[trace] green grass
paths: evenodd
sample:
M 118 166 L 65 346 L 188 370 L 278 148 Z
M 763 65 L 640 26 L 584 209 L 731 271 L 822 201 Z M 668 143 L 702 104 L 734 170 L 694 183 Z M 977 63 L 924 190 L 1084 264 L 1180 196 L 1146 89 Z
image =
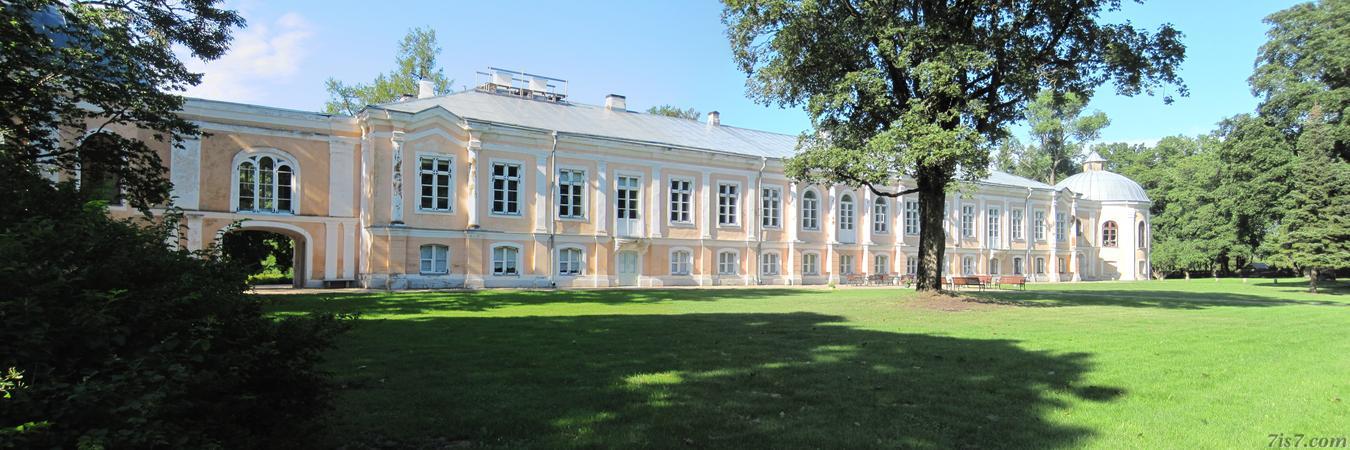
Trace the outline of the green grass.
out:
M 1344 284 L 1314 297 L 1292 282 L 1195 279 L 1157 282 L 1037 285 L 1020 292 L 974 294 L 991 303 L 964 312 L 914 307 L 913 292 L 896 289 L 773 289 L 434 292 L 274 297 L 271 310 L 277 315 L 317 311 L 359 312 L 363 316 L 325 363 L 343 385 L 331 422 L 329 443 L 399 446 L 548 447 L 1000 447 L 1265 448 L 1273 435 L 1344 436 L 1350 433 L 1350 293 Z

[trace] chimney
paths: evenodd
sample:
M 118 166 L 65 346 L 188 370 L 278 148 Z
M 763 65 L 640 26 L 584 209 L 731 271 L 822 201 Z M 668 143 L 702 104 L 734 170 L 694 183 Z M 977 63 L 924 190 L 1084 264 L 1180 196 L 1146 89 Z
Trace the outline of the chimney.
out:
M 435 87 L 433 81 L 425 79 L 422 79 L 417 82 L 418 88 L 417 99 L 423 99 L 433 97 L 435 96 Z
M 606 96 L 605 103 L 605 109 L 613 111 L 626 111 L 626 97 L 615 94 L 610 94 Z
M 720 113 L 717 111 L 712 111 L 707 114 L 707 125 L 712 126 L 720 126 Z

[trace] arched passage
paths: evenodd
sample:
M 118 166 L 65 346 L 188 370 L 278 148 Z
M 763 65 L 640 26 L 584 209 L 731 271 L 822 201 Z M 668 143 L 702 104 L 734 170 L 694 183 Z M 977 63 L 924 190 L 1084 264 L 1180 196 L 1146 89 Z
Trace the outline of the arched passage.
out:
M 312 261 L 312 238 L 309 233 L 302 228 L 292 225 L 278 222 L 247 220 L 240 223 L 237 227 L 223 231 L 222 240 L 231 234 L 239 233 L 262 232 L 274 233 L 289 238 L 292 243 L 292 286 L 297 288 L 306 287 L 307 283 L 314 278 L 311 273 Z

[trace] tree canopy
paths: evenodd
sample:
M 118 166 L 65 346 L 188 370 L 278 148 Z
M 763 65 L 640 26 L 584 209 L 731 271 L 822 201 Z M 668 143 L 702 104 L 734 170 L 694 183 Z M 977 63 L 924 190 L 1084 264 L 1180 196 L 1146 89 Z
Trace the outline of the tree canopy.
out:
M 324 109 L 326 113 L 354 115 L 365 106 L 391 102 L 406 94 L 416 94 L 418 89 L 417 82 L 421 80 L 432 80 L 435 96 L 449 93 L 453 80 L 447 78 L 443 68 L 439 67 L 437 59 L 442 49 L 438 43 L 435 29 L 428 28 L 411 28 L 400 42 L 393 69 L 368 83 L 348 84 L 331 77 L 326 80 L 325 86 L 330 98 Z
M 688 119 L 693 120 L 699 120 L 702 114 L 694 108 L 683 109 L 673 105 L 665 104 L 651 107 L 645 111 L 649 114 Z

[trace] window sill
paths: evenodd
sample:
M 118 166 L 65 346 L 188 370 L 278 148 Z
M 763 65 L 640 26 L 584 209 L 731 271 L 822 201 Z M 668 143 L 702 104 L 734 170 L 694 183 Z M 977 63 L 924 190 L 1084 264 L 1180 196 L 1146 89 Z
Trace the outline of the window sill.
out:
M 437 215 L 452 215 L 456 213 L 452 210 L 430 210 L 418 209 L 414 211 L 416 214 Z
M 517 218 L 524 218 L 524 215 L 520 213 L 511 214 L 505 213 L 497 213 L 491 212 L 487 215 L 490 217 L 505 218 L 519 219 Z
M 691 222 L 669 222 L 667 226 L 674 228 L 682 228 L 693 229 L 697 227 Z
M 585 217 L 558 217 L 554 220 L 556 220 L 564 222 L 585 223 L 589 222 L 589 218 Z
M 715 228 L 722 229 L 741 229 L 742 227 L 738 224 L 718 224 Z
M 448 276 L 449 272 L 436 273 L 434 272 L 419 272 L 419 275 L 426 276 Z

